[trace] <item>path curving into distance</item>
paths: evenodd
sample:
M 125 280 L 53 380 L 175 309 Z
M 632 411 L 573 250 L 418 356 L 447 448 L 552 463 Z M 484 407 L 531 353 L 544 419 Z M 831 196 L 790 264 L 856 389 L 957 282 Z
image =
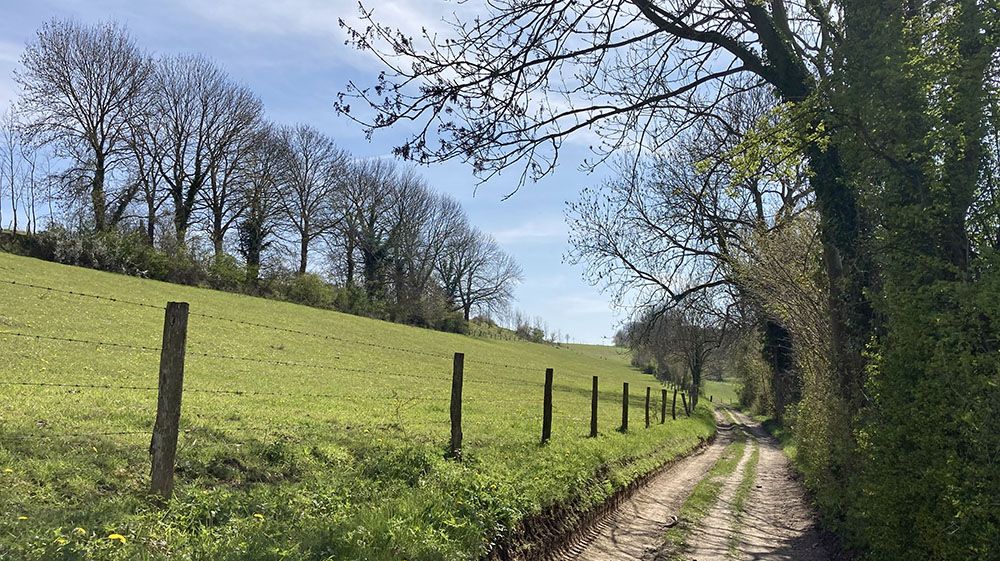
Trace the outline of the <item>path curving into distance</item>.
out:
M 769 436 L 756 422 L 737 411 L 717 410 L 718 437 L 711 445 L 681 460 L 651 479 L 609 515 L 572 540 L 572 545 L 551 557 L 550 561 L 832 561 L 841 557 L 833 554 L 817 527 L 815 515 L 787 457 L 781 451 L 776 440 Z M 716 479 L 721 485 L 718 496 L 699 524 L 687 523 L 683 548 L 667 543 L 667 532 L 696 485 L 705 478 L 730 444 L 743 439 L 745 444 L 735 470 Z M 749 493 L 744 490 L 742 504 L 736 498 L 745 473 L 755 465 L 757 473 L 749 472 L 743 486 L 750 484 Z M 756 448 L 758 457 L 752 457 Z

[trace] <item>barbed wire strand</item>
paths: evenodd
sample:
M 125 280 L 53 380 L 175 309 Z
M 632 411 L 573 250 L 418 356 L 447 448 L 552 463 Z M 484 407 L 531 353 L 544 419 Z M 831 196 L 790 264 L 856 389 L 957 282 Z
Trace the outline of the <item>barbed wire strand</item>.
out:
M 293 334 L 306 336 L 345 343 L 366 346 L 399 352 L 411 353 L 446 360 L 452 360 L 451 356 L 420 350 L 381 344 L 368 341 L 362 341 L 265 324 L 199 312 L 189 312 L 189 315 Z M 0 279 L 0 283 L 46 291 L 136 306 L 151 309 L 163 310 L 165 307 L 124 299 L 75 291 L 5 279 Z M 471 358 L 466 362 L 503 368 L 524 370 L 533 372 L 539 370 L 539 368 L 488 361 Z

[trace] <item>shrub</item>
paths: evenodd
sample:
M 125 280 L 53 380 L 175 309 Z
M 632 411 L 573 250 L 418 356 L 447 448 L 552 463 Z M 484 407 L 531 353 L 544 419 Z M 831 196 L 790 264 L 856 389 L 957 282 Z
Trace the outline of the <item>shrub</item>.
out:
M 310 306 L 324 308 L 334 308 L 335 294 L 333 287 L 316 274 L 306 273 L 293 275 L 284 287 L 282 297 L 289 301 Z
M 247 274 L 246 268 L 239 263 L 236 258 L 228 254 L 223 254 L 219 256 L 211 259 L 208 268 L 208 282 L 211 287 L 218 290 L 235 291 L 242 290 L 246 285 Z

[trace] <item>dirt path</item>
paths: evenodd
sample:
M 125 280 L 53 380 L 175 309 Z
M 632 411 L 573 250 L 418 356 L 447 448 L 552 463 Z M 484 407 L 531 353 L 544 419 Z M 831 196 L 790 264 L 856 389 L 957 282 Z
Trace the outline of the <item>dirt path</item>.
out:
M 816 524 L 815 514 L 808 503 L 804 490 L 798 480 L 788 459 L 780 449 L 776 440 L 766 433 L 758 424 L 736 411 L 737 420 L 745 425 L 753 438 L 760 444 L 760 457 L 756 482 L 749 498 L 740 533 L 740 559 L 767 561 L 828 561 L 838 557 L 824 542 Z
M 822 544 L 801 485 L 794 479 L 791 466 L 774 439 L 767 435 L 759 425 L 740 413 L 733 413 L 739 425 L 733 427 L 724 413 L 715 412 L 720 434 L 714 443 L 699 453 L 684 459 L 651 480 L 603 521 L 576 539 L 573 547 L 553 559 L 560 561 L 610 561 L 627 560 L 658 561 L 672 559 L 705 561 L 758 560 L 777 561 L 781 560 L 824 561 L 834 559 Z M 695 485 L 705 476 L 743 427 L 748 435 L 747 444 L 737 469 L 726 480 L 719 500 L 701 525 L 692 532 L 687 542 L 692 545 L 687 552 L 672 551 L 664 543 L 668 522 L 675 516 Z M 752 451 L 755 440 L 760 450 L 757 478 L 746 505 L 741 524 L 737 524 L 732 510 L 732 500 Z

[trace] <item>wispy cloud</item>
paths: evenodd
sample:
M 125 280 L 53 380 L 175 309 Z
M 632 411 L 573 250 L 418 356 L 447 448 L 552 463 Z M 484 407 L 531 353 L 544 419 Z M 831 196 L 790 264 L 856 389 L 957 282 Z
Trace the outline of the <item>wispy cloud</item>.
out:
M 609 302 L 605 299 L 593 297 L 577 295 L 568 295 L 556 298 L 556 303 L 569 315 L 576 316 L 602 314 L 607 314 L 610 309 Z
M 341 20 L 351 26 L 365 28 L 359 17 L 359 3 L 355 0 L 286 0 L 278 2 L 271 0 L 180 0 L 189 12 L 202 19 L 213 22 L 231 31 L 285 39 L 289 38 L 315 46 L 317 50 L 357 67 L 376 64 L 377 58 L 367 53 L 358 53 L 343 44 L 348 35 L 340 25 Z M 443 2 L 423 0 L 398 0 L 365 5 L 373 11 L 378 22 L 416 37 L 424 28 L 432 32 L 442 27 L 441 14 L 445 13 Z M 317 54 L 304 52 L 299 55 L 305 58 Z
M 502 244 L 512 244 L 528 242 L 565 242 L 568 235 L 567 227 L 561 216 L 548 219 L 533 219 L 516 226 L 491 232 L 495 239 Z

